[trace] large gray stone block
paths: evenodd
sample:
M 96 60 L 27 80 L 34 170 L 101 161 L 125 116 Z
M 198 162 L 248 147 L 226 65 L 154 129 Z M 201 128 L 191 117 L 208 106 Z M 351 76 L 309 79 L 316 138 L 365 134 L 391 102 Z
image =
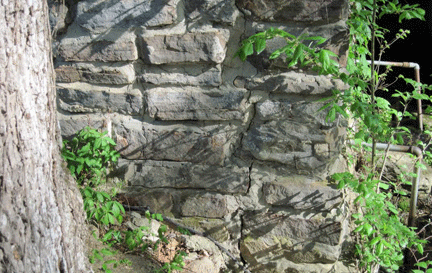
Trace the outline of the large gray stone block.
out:
M 195 217 L 218 218 L 222 218 L 230 212 L 227 195 L 226 197 L 220 194 L 207 193 L 202 195 L 196 195 L 192 197 L 186 199 L 184 203 L 181 208 L 181 212 L 183 216 L 190 217 Z
M 347 18 L 349 9 L 349 1 L 345 0 L 325 0 L 321 1 L 311 0 L 266 0 L 260 1 L 240 0 L 236 0 L 236 5 L 246 13 L 250 17 L 254 20 L 261 21 L 284 22 L 297 22 L 304 23 L 325 24 L 334 23 L 340 20 Z
M 305 210 L 324 211 L 329 210 L 341 202 L 342 200 L 341 192 L 331 187 L 325 182 L 318 182 L 305 177 L 292 175 L 293 176 L 280 177 L 275 181 L 269 183 L 265 183 L 263 187 L 263 194 L 265 201 L 269 204 L 284 207 L 289 207 L 300 210 Z
M 148 65 L 142 67 L 141 74 L 138 78 L 141 82 L 156 85 L 172 84 L 177 85 L 207 86 L 220 86 L 222 83 L 222 72 L 221 65 L 211 66 L 195 64 L 196 65 L 183 65 L 179 66 L 161 65 L 158 66 Z
M 129 159 L 163 160 L 183 162 L 189 162 L 213 165 L 220 165 L 231 156 L 231 149 L 232 143 L 236 141 L 239 136 L 236 127 L 231 125 L 214 125 L 204 126 L 162 125 L 154 124 L 126 117 L 112 121 L 115 132 L 115 139 L 118 145 L 118 148 L 123 157 Z
M 216 191 L 222 193 L 246 193 L 249 186 L 249 168 L 236 166 L 224 167 L 201 165 L 188 162 L 155 161 L 149 160 L 145 161 L 141 160 L 128 160 L 120 159 L 118 166 L 127 170 L 123 176 L 131 187 L 160 188 L 165 188 L 188 189 L 193 188 L 199 190 L 205 190 Z
M 271 93 L 277 93 L 299 95 L 331 95 L 333 90 L 344 90 L 346 87 L 342 81 L 333 79 L 329 76 L 319 75 L 310 75 L 293 71 L 284 73 L 267 75 L 260 77 L 255 77 L 246 79 L 245 88 L 251 90 L 259 90 Z
M 185 2 L 186 15 L 189 20 L 195 23 L 197 22 L 201 23 L 212 22 L 234 25 L 235 22 L 240 13 L 235 5 L 235 0 L 190 0 Z
M 124 65 L 116 63 L 107 66 L 102 63 L 95 63 L 91 64 L 85 63 L 60 63 L 55 69 L 57 83 L 61 83 L 84 82 L 96 84 L 106 84 L 111 85 L 132 84 L 135 80 L 135 72 L 132 64 L 128 64 Z
M 132 86 L 114 87 L 95 86 L 81 83 L 75 84 L 66 84 L 58 85 L 57 92 L 59 103 L 58 107 L 65 111 L 78 113 L 93 112 L 117 112 L 123 114 L 137 115 L 143 112 L 144 105 L 141 91 Z
M 173 24 L 177 21 L 177 6 L 180 0 L 129 0 L 125 1 L 119 0 L 82 0 L 78 2 L 75 23 L 93 33 L 100 33 L 115 28 L 120 28 L 124 29 L 142 27 L 155 27 Z
M 305 218 L 293 216 L 286 212 L 282 211 L 252 211 L 245 214 L 243 218 L 243 236 L 240 247 L 242 255 L 248 263 L 257 268 L 262 268 L 280 266 L 283 264 L 283 259 L 297 263 L 330 263 L 334 262 L 338 259 L 341 249 L 340 240 L 346 233 L 346 227 L 342 220 L 334 215 L 329 215 L 324 218 L 321 214 L 310 218 Z M 274 257 L 284 257 L 274 264 Z
M 269 120 L 275 120 L 288 119 L 297 122 L 314 124 L 318 124 L 327 127 L 333 126 L 342 121 L 337 120 L 334 122 L 326 122 L 326 118 L 328 111 L 328 109 L 320 111 L 318 110 L 326 104 L 323 102 L 314 102 L 299 100 L 294 98 L 290 100 L 265 100 L 256 104 L 256 108 L 257 118 L 264 121 Z
M 245 90 L 234 89 L 230 90 L 224 89 L 212 89 L 208 90 L 197 87 L 171 87 L 169 88 L 155 88 L 146 90 L 147 98 L 147 104 L 149 115 L 155 119 L 166 120 L 241 120 L 244 114 L 246 97 L 247 93 Z
M 325 130 L 310 124 L 305 124 L 288 121 L 272 121 L 260 124 L 253 125 L 246 135 L 243 139 L 243 148 L 247 151 L 251 152 L 256 159 L 268 161 L 273 161 L 289 165 L 298 170 L 306 170 L 313 171 L 324 168 L 328 160 L 338 154 L 339 145 L 333 145 L 333 143 L 339 143 L 339 134 L 337 129 L 333 129 Z M 327 143 L 332 144 L 327 152 L 325 161 L 315 155 L 314 146 L 318 144 L 324 144 Z
M 227 30 L 213 30 L 212 31 L 200 32 L 196 32 L 181 34 L 153 35 L 151 36 L 141 35 L 141 45 L 143 53 L 141 57 L 147 64 L 188 63 L 221 63 L 225 60 L 226 45 L 229 35 Z
M 65 61 L 88 62 L 96 62 L 94 61 L 107 62 L 133 61 L 138 59 L 138 52 L 135 43 L 135 34 L 124 32 L 117 32 L 113 31 L 106 35 L 94 36 L 83 32 L 75 26 L 76 27 L 70 27 L 67 34 L 60 42 L 55 51 L 56 55 Z

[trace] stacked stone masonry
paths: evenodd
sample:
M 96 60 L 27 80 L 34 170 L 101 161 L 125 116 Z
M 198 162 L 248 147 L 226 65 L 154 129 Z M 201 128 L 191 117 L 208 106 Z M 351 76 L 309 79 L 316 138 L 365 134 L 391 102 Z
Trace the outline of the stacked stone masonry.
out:
M 208 233 L 249 264 L 251 272 L 349 272 L 341 261 L 348 230 L 341 192 L 327 182 L 328 175 L 345 168 L 340 152 L 345 134 L 344 121 L 326 122 L 326 111 L 317 111 L 323 104 L 316 100 L 330 95 L 334 89 L 343 89 L 344 85 L 330 77 L 294 69 L 288 70 L 283 60 L 269 61 L 268 56 L 282 41 L 277 39 L 268 42 L 268 49 L 244 62 L 234 56 L 242 39 L 270 27 L 276 27 L 297 35 L 305 32 L 327 38 L 325 46 L 338 54 L 342 66 L 347 47 L 345 22 L 348 11 L 348 0 L 186 0 L 69 0 L 64 7 L 55 1 L 51 3 L 51 24 L 55 38 L 53 45 L 56 70 L 58 114 L 63 137 L 67 138 L 86 126 L 107 130 L 116 142 L 122 157 L 115 171 L 116 175 L 127 181 L 126 194 L 138 204 L 148 206 L 185 224 Z

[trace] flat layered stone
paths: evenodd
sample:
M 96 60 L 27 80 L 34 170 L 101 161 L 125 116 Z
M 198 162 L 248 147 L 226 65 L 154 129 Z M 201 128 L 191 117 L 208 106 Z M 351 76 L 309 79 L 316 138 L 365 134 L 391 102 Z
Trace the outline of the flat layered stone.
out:
M 133 61 L 138 59 L 138 52 L 135 43 L 135 35 L 131 33 L 126 33 L 122 32 L 118 33 L 114 31 L 106 35 L 93 37 L 87 33 L 83 33 L 81 30 L 70 27 L 67 34 L 60 42 L 55 52 L 57 56 L 61 58 L 65 61 L 88 62 L 96 62 L 94 61 L 105 62 Z M 75 36 L 79 34 L 79 38 Z
M 154 160 L 158 161 L 165 160 L 181 162 L 189 162 L 212 165 L 220 165 L 230 156 L 232 143 L 238 138 L 237 127 L 229 125 L 214 125 L 198 127 L 190 126 L 174 125 L 170 126 L 154 124 L 133 119 L 129 117 L 124 117 L 113 122 L 117 146 L 122 156 L 127 159 L 137 159 Z
M 160 188 L 173 188 L 180 189 L 193 188 L 198 190 L 203 189 L 225 193 L 246 193 L 249 186 L 249 168 L 236 166 L 228 167 L 224 167 L 200 165 L 194 163 L 186 162 L 155 161 L 149 160 L 144 161 L 140 160 L 132 161 L 123 159 L 118 162 L 119 167 L 124 166 L 127 170 L 125 174 L 125 178 L 131 187 Z
M 303 73 L 299 73 L 294 71 L 272 75 L 268 75 L 260 77 L 255 77 L 246 79 L 245 88 L 251 90 L 259 90 L 271 93 L 293 94 L 304 95 L 331 95 L 333 90 L 344 90 L 346 87 L 342 81 L 334 79 L 328 76 L 320 75 L 308 75 Z
M 218 30 L 203 32 L 196 32 L 181 34 L 141 36 L 141 45 L 143 53 L 141 57 L 145 63 L 152 64 L 185 63 L 221 63 L 225 60 L 226 45 L 228 38 L 228 31 Z
M 132 84 L 135 80 L 135 72 L 132 64 L 123 65 L 115 63 L 108 66 L 98 63 L 91 64 L 77 63 L 65 63 L 58 65 L 55 69 L 57 83 L 61 83 L 84 82 L 96 84 L 120 85 L 125 84 Z
M 225 24 L 234 25 L 235 21 L 240 14 L 235 4 L 235 1 L 217 0 L 190 0 L 185 2 L 186 15 L 189 20 L 193 22 L 198 22 L 202 23 L 209 22 L 223 23 Z
M 343 217 L 331 213 L 324 217 L 322 213 L 309 218 L 302 218 L 280 210 L 278 211 L 267 210 L 265 211 L 251 211 L 246 213 L 243 217 L 243 236 L 240 244 L 240 248 L 243 258 L 256 270 L 275 266 L 274 261 L 274 257 L 283 257 L 278 266 L 283 266 L 285 258 L 288 262 L 302 263 L 333 263 L 339 258 L 341 251 L 340 239 L 346 235 L 347 227 L 343 221 Z
M 236 3 L 238 7 L 244 11 L 246 15 L 254 20 L 260 21 L 281 22 L 294 22 L 324 24 L 334 23 L 340 20 L 348 18 L 348 11 L 349 1 L 345 0 L 325 0 L 321 1 L 309 0 L 265 0 L 259 1 L 241 0 L 237 0 Z
M 123 29 L 142 27 L 156 27 L 174 24 L 177 20 L 177 6 L 180 0 L 129 0 L 125 1 L 119 0 L 82 0 L 78 2 L 77 7 L 75 23 L 81 27 L 93 33 L 100 33 L 113 28 L 125 28 Z
M 57 92 L 59 102 L 58 107 L 63 110 L 74 113 L 95 112 L 118 112 L 118 113 L 135 115 L 143 112 L 144 105 L 141 91 L 130 86 L 116 87 L 109 87 L 97 86 L 80 83 L 78 84 L 66 84 L 58 85 Z
M 184 203 L 181 208 L 181 212 L 183 216 L 190 217 L 194 217 L 196 216 L 210 218 L 221 218 L 229 213 L 228 202 L 227 197 L 219 194 L 213 194 L 207 193 L 203 195 L 193 196 L 187 199 Z
M 302 124 L 297 122 L 283 121 L 269 121 L 271 122 L 253 125 L 246 135 L 243 139 L 243 145 L 244 149 L 251 152 L 256 159 L 268 161 L 274 161 L 298 167 L 303 163 L 308 163 L 304 167 L 312 169 L 316 169 L 321 165 L 326 164 L 313 156 L 313 142 L 325 143 L 325 133 L 318 128 L 307 124 Z
M 229 90 L 224 90 L 216 89 L 206 90 L 196 87 L 171 87 L 169 88 L 155 88 L 147 90 L 147 103 L 149 115 L 153 118 L 163 120 L 239 120 L 243 118 L 243 112 L 247 91 L 235 89 Z
M 138 77 L 141 82 L 156 85 L 170 84 L 181 85 L 204 86 L 212 86 L 216 87 L 222 85 L 222 71 L 220 65 L 212 66 L 206 66 L 197 64 L 199 65 L 187 65 L 177 66 L 163 65 L 157 66 L 147 65 L 142 68 L 142 74 Z
M 275 181 L 263 184 L 263 194 L 265 201 L 269 204 L 284 207 L 289 207 L 300 210 L 327 211 L 334 207 L 342 201 L 341 192 L 331 187 L 324 182 L 320 183 L 301 176 L 292 176 L 288 177 L 280 177 Z
M 269 120 L 283 119 L 287 119 L 298 122 L 314 124 L 318 124 L 324 126 L 335 126 L 337 122 L 341 122 L 338 119 L 334 122 L 326 122 L 326 117 L 329 109 L 327 109 L 320 111 L 318 110 L 326 104 L 323 102 L 314 102 L 291 100 L 270 100 L 268 99 L 263 101 L 256 104 L 256 110 L 257 118 L 264 121 Z
M 259 212 L 255 211 L 247 212 L 243 218 L 243 229 L 244 235 L 253 238 L 261 237 L 261 239 L 269 245 L 280 244 L 288 246 L 293 245 L 298 242 L 316 242 L 334 246 L 338 245 L 340 238 L 343 233 L 343 226 L 342 222 L 333 220 L 330 218 L 327 219 L 321 215 L 318 215 L 309 219 L 292 216 L 282 211 L 273 211 L 269 210 L 267 211 Z M 279 238 L 284 238 L 288 241 L 281 243 Z
M 70 138 L 75 135 L 79 131 L 87 126 L 97 129 L 101 129 L 103 131 L 107 130 L 108 119 L 101 114 L 95 114 L 90 117 L 90 116 L 82 114 L 69 115 L 65 115 L 57 112 L 57 117 L 61 130 L 61 134 L 63 138 Z

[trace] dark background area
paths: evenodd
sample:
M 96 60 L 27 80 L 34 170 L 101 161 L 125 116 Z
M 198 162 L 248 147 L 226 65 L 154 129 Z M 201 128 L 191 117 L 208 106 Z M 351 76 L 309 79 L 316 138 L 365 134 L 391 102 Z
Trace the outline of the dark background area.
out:
M 410 31 L 408 37 L 393 44 L 390 49 L 387 49 L 383 55 L 381 60 L 385 61 L 404 62 L 413 62 L 419 64 L 420 68 L 420 79 L 422 83 L 432 84 L 432 61 L 431 63 L 432 55 L 432 0 L 401 0 L 401 4 L 419 4 L 421 8 L 426 11 L 426 20 L 422 21 L 417 19 L 407 20 L 403 20 L 401 24 L 398 21 L 398 15 L 387 16 L 383 17 L 377 21 L 379 25 L 390 30 L 386 37 L 388 41 L 392 40 L 400 29 L 406 29 Z M 414 69 L 410 68 L 401 68 L 393 67 L 393 72 L 387 77 L 387 82 L 393 82 L 400 73 L 407 78 L 415 79 L 414 73 Z M 397 82 L 389 87 L 390 92 L 395 89 L 403 91 L 406 88 L 408 88 L 402 80 L 398 80 Z M 394 99 L 390 99 L 390 94 L 379 94 L 394 103 Z M 414 108 L 416 103 L 411 103 L 410 108 Z M 432 91 L 427 91 L 427 95 L 432 95 Z

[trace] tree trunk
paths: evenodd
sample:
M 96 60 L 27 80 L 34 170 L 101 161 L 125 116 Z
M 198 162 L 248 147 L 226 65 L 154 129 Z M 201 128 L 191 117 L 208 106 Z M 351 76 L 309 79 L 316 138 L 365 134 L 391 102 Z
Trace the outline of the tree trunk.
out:
M 64 164 L 60 158 L 58 129 L 55 106 L 55 96 L 47 4 L 42 0 L 0 0 L 0 272 L 90 272 L 82 238 L 84 234 L 84 217 L 81 197 L 75 183 L 65 171 Z

